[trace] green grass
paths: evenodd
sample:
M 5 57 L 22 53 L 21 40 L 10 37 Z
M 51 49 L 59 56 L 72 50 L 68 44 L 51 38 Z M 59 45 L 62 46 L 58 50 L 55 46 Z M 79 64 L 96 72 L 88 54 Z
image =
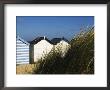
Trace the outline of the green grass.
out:
M 88 30 L 84 31 L 81 32 L 74 37 L 70 42 L 71 47 L 70 47 L 65 56 L 66 57 L 61 57 L 61 53 L 60 50 L 61 52 L 60 48 L 59 51 L 55 51 L 54 49 L 47 55 L 45 57 L 43 61 L 42 59 L 37 62 L 36 61 L 36 66 L 37 66 L 35 70 L 34 69 L 34 74 L 94 74 L 94 27 L 90 27 L 92 28 L 88 28 Z

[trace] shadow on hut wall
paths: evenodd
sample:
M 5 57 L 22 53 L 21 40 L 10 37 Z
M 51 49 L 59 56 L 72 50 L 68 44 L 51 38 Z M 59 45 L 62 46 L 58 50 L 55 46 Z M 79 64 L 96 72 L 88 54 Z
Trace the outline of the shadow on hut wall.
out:
M 29 57 L 29 62 L 30 64 L 34 64 L 34 44 L 30 44 L 29 49 L 29 54 L 30 52 Z

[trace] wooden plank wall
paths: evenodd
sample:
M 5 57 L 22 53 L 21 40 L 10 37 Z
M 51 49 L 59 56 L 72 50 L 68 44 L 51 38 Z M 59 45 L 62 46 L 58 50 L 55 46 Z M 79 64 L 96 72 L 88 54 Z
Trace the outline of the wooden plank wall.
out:
M 16 64 L 29 64 L 29 44 L 24 43 L 23 41 L 18 38 L 16 40 Z

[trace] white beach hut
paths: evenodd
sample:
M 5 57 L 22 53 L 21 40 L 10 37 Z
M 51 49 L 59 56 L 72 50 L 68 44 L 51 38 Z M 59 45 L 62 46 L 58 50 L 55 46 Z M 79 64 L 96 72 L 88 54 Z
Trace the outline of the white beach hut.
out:
M 28 64 L 29 62 L 29 46 L 30 44 L 29 43 L 18 36 L 17 35 L 16 42 L 16 64 Z
M 49 53 L 53 47 L 53 45 L 50 40 L 48 40 L 45 36 L 43 37 L 38 37 L 31 42 L 30 45 L 30 56 L 31 54 L 30 59 L 30 63 L 33 63 L 37 61 L 42 58 L 42 60 L 45 56 L 45 55 Z
M 70 47 L 69 41 L 63 37 L 61 38 L 54 38 L 51 40 L 54 45 L 55 52 L 56 51 L 61 52 L 61 56 L 64 57 Z

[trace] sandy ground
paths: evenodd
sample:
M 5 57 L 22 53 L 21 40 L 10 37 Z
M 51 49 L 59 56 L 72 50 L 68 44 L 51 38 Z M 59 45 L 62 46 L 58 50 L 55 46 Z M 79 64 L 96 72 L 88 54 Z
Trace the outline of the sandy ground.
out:
M 34 69 L 35 69 L 36 65 L 34 64 L 23 64 L 21 65 L 17 65 L 16 68 L 16 74 L 32 74 Z

